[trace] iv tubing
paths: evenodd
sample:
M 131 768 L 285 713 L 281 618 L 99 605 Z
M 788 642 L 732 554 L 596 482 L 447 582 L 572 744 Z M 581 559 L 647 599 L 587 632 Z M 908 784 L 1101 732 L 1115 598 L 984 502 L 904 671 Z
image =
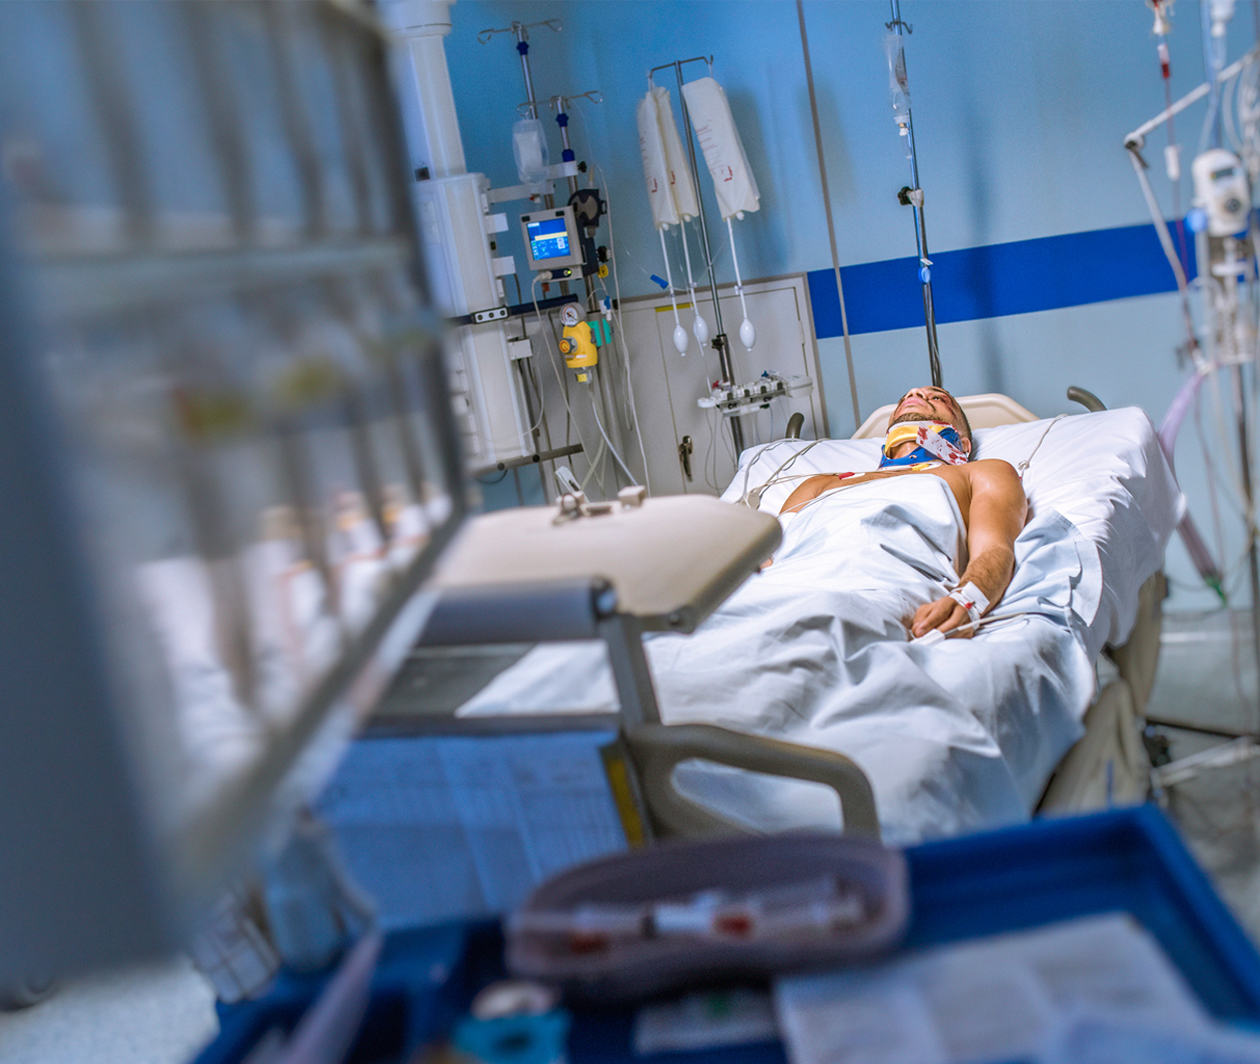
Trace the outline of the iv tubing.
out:
M 1221 81 L 1224 65 L 1224 40 L 1214 37 L 1212 30 L 1211 4 L 1206 0 L 1201 0 L 1200 7 L 1204 62 L 1210 95 L 1209 107 L 1200 136 L 1198 152 L 1202 153 L 1211 141 L 1211 147 L 1220 148 L 1222 143 L 1221 98 Z
M 696 301 L 695 290 L 692 266 L 685 234 L 685 222 L 680 222 L 680 234 L 682 237 L 682 242 L 687 275 L 688 288 L 694 309 L 698 309 Z
M 591 391 L 592 408 L 597 426 L 609 451 L 628 479 L 628 484 L 634 484 L 636 479 L 629 469 L 609 438 L 605 430 L 599 414 L 598 392 Z
M 644 472 L 644 484 L 650 496 L 652 492 L 648 464 L 637 412 L 637 402 L 630 370 L 630 357 L 625 345 L 622 323 L 620 290 L 611 202 L 610 197 L 606 202 L 612 270 L 614 289 L 616 295 L 615 312 L 617 323 L 616 337 L 621 352 L 625 369 L 625 379 L 630 401 L 630 408 Z M 602 168 L 598 168 L 604 189 L 608 187 Z
M 696 295 L 692 268 L 686 234 L 686 221 L 680 221 L 680 236 L 684 253 L 687 274 L 688 288 L 693 310 L 693 331 L 694 333 L 696 320 L 700 318 L 700 311 Z M 703 362 L 704 345 L 701 343 L 701 354 Z M 707 323 L 705 329 L 707 330 Z
M 611 197 L 606 200 L 610 246 L 610 258 L 612 265 L 612 273 L 616 298 L 615 311 L 617 322 L 617 337 L 625 365 L 626 383 L 630 399 L 630 406 L 644 470 L 644 482 L 649 494 L 652 492 L 647 460 L 637 412 L 637 401 L 631 376 L 629 351 L 625 348 L 624 331 L 622 325 L 621 296 Z M 608 183 L 602 167 L 597 166 L 602 186 L 607 189 Z
M 797 0 L 797 10 L 813 128 L 833 268 L 839 300 L 842 332 L 853 412 L 855 429 L 862 423 L 846 307 L 840 270 L 834 219 L 830 196 L 821 132 L 821 128 L 802 0 Z
M 1202 357 L 1194 330 L 1193 319 L 1189 304 L 1188 281 L 1180 259 L 1173 245 L 1172 238 L 1157 202 L 1136 147 L 1129 150 L 1130 158 L 1153 220 L 1158 238 L 1173 271 L 1180 295 L 1182 313 L 1189 343 L 1189 352 L 1198 369 L 1202 366 Z
M 690 59 L 678 60 L 660 67 L 655 67 L 649 74 L 662 69 L 671 69 L 675 71 L 684 123 L 684 135 L 693 182 L 697 190 L 701 188 L 693 141 L 691 121 L 682 89 L 683 85 L 681 68 L 684 63 L 703 61 L 711 65 L 711 58 L 697 57 Z M 698 215 L 700 223 L 702 240 L 713 301 L 717 334 L 724 333 L 718 296 L 716 279 L 713 267 L 713 257 L 710 244 L 705 213 L 702 204 Z M 728 356 L 719 348 L 720 367 L 725 379 L 733 380 Z
M 658 234 L 660 238 L 662 255 L 665 265 L 667 283 L 676 327 L 681 327 L 669 260 L 667 252 L 664 232 L 665 226 L 658 228 Z
M 550 323 L 544 319 L 538 306 L 536 292 L 538 283 L 543 279 L 537 274 L 531 287 L 531 294 L 540 326 L 548 339 L 548 360 L 561 391 L 561 396 L 573 430 L 576 434 L 590 465 L 587 476 L 596 468 L 602 453 L 602 443 L 598 452 L 592 452 L 583 437 L 564 385 L 564 380 L 556 363 L 560 356 L 555 347 L 554 335 Z M 602 478 L 597 476 L 601 489 L 606 491 Z
M 740 298 L 742 311 L 746 320 L 748 316 L 745 295 L 740 272 L 733 233 L 733 225 L 729 216 L 726 220 L 736 280 L 736 290 Z

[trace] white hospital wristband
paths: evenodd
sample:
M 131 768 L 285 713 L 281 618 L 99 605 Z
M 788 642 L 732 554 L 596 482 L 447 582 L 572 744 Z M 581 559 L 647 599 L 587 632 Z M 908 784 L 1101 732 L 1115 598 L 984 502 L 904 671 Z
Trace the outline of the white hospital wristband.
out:
M 972 582 L 968 582 L 958 588 L 951 590 L 947 595 L 964 607 L 972 623 L 978 622 L 990 603 L 988 599 L 980 589 Z

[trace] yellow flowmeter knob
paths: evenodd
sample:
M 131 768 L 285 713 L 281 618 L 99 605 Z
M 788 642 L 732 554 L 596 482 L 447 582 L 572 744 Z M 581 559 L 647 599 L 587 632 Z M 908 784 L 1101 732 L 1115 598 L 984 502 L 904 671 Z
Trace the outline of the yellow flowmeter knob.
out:
M 562 336 L 559 346 L 568 368 L 577 370 L 596 365 L 598 360 L 598 353 L 590 325 L 581 318 L 581 312 L 577 304 L 571 303 L 564 306 L 561 312 Z M 586 374 L 579 374 L 579 382 L 586 379 Z

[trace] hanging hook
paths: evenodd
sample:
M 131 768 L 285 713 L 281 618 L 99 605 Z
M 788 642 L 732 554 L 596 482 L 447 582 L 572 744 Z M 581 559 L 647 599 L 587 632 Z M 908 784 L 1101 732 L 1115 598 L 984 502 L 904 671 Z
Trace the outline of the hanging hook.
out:
M 518 34 L 521 41 L 528 41 L 528 29 L 540 26 L 544 26 L 556 32 L 562 32 L 562 22 L 558 19 L 553 18 L 527 24 L 514 21 L 509 27 L 491 28 L 480 31 L 477 35 L 478 43 L 486 44 L 495 34 L 506 33 Z
M 555 95 L 548 100 L 548 105 L 552 111 L 566 110 L 568 104 L 576 100 L 587 99 L 594 103 L 599 104 L 604 102 L 602 94 L 599 90 L 591 90 L 583 93 L 571 95 L 563 94 Z
M 913 31 L 912 26 L 901 18 L 900 7 L 899 0 L 889 0 L 890 4 L 890 13 L 892 17 L 892 21 L 885 23 L 886 28 L 890 31 L 896 30 L 900 36 L 900 27 L 904 27 L 907 34 L 911 34 Z

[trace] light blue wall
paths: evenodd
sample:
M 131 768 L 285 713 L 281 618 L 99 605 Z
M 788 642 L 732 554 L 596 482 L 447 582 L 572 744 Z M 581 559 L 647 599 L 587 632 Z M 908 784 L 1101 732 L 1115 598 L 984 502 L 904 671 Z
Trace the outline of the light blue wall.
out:
M 736 226 L 744 279 L 826 268 L 830 263 L 795 2 L 791 0 L 533 0 L 458 0 L 447 48 L 469 169 L 484 171 L 496 185 L 515 183 L 509 131 L 525 91 L 511 34 L 478 44 L 477 31 L 559 17 L 564 30 L 531 29 L 533 71 L 538 97 L 599 89 L 605 102 L 575 105 L 573 132 L 579 157 L 601 165 L 613 211 L 623 297 L 656 291 L 648 276 L 660 270 L 660 253 L 643 186 L 634 115 L 651 66 L 694 55 L 714 55 L 714 75 L 725 86 L 762 194 L 762 210 Z M 1137 0 L 905 0 L 901 11 L 914 30 L 907 53 L 930 246 L 937 251 L 1148 222 L 1149 218 L 1122 143 L 1123 136 L 1164 106 L 1148 9 Z M 1182 337 L 1174 297 L 1154 296 L 940 327 L 945 383 L 958 393 L 1005 390 L 1041 414 L 1067 410 L 1064 388 L 1084 384 L 1111 405 L 1141 405 L 1158 422 L 1182 379 L 1174 352 Z M 807 0 L 805 5 L 841 265 L 912 255 L 912 215 L 894 199 L 910 171 L 890 116 L 882 41 L 889 5 L 873 0 Z M 853 343 L 859 397 L 864 413 L 927 377 L 927 358 L 921 329 L 855 336 Z M 1174 97 L 1198 85 L 1203 73 L 1198 8 L 1182 0 L 1171 37 Z M 842 342 L 819 343 L 833 435 L 853 428 Z M 1212 536 L 1204 467 L 1192 429 L 1185 431 L 1177 462 L 1193 510 Z M 1241 4 L 1231 29 L 1230 58 L 1240 56 L 1254 35 L 1254 12 Z M 1189 159 L 1206 109 L 1200 103 L 1183 116 L 1177 128 Z M 1158 132 L 1148 153 L 1167 214 L 1173 203 L 1160 164 L 1164 133 Z M 1194 581 L 1179 544 L 1168 552 L 1174 578 Z M 1207 607 L 1213 599 L 1179 590 L 1174 606 Z M 1226 518 L 1227 556 L 1239 550 L 1239 520 Z M 719 253 L 719 281 L 734 280 L 725 251 Z M 918 302 L 918 289 L 909 285 L 903 298 Z M 658 77 L 674 91 L 672 71 Z

